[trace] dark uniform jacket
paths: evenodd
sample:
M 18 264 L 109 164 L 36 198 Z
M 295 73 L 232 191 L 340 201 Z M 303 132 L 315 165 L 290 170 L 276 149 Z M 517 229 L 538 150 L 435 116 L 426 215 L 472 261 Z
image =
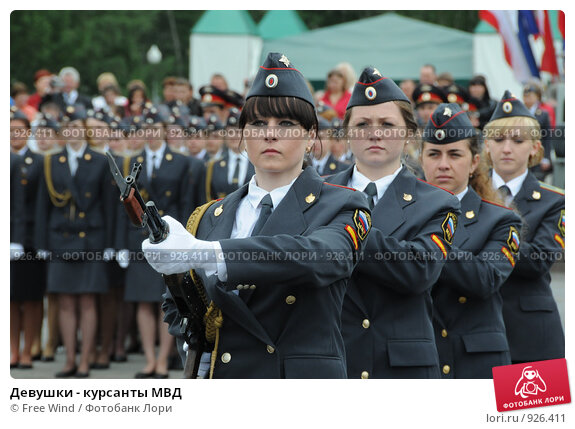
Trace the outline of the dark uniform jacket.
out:
M 25 201 L 22 183 L 21 166 L 23 159 L 18 155 L 11 152 L 10 155 L 10 242 L 14 243 L 18 243 L 24 246 L 26 233 L 25 230 Z
M 432 304 L 430 291 L 439 276 L 456 227 L 459 203 L 456 197 L 443 190 L 417 179 L 404 166 L 372 211 L 373 226 L 362 259 L 353 274 L 344 304 L 342 316 L 343 334 L 346 346 L 348 378 L 424 378 L 439 377 L 439 365 L 432 324 Z M 345 171 L 328 178 L 329 182 L 347 186 L 353 171 L 352 165 Z M 450 223 L 450 232 L 444 232 L 446 223 Z
M 435 336 L 442 370 L 442 378 L 492 378 L 492 366 L 507 365 L 511 363 L 502 312 L 502 300 L 499 290 L 511 273 L 516 262 L 521 224 L 519 216 L 511 210 L 484 200 L 470 187 L 460 203 L 462 213 L 449 259 L 432 291 L 434 307 L 434 318 Z
M 183 215 L 190 215 L 196 207 L 200 206 L 206 202 L 205 195 L 205 180 L 206 170 L 204 162 L 192 156 L 188 156 L 189 166 L 188 176 L 189 182 L 188 188 L 189 196 L 189 206 Z
M 350 165 L 339 161 L 331 154 L 330 154 L 324 166 L 323 171 L 317 172 L 322 176 L 332 175 L 342 171 L 348 168 Z
M 247 184 L 210 207 L 202 218 L 197 235 L 202 240 L 219 241 L 225 256 L 227 271 L 227 282 L 222 282 L 214 275 L 203 279 L 208 295 L 223 312 L 223 325 L 221 329 L 214 374 L 214 378 L 346 378 L 345 350 L 341 332 L 340 314 L 348 280 L 355 266 L 357 254 L 363 246 L 363 242 L 357 235 L 353 218 L 362 212 L 369 213 L 365 199 L 360 193 L 323 183 L 320 177 L 312 167 L 308 167 L 297 179 L 277 208 L 273 212 L 257 237 L 230 240 L 238 205 L 249 189 Z M 168 299 L 165 318 L 173 333 L 179 325 L 179 315 Z M 267 262 L 259 256 L 275 255 L 276 260 Z M 249 287 L 238 296 L 234 291 L 240 290 L 240 285 Z
M 205 188 L 206 201 L 210 201 L 214 199 L 218 199 L 222 198 L 238 189 L 238 184 L 228 183 L 228 177 L 229 159 L 227 155 L 227 150 L 222 158 L 209 161 L 206 167 L 206 190 Z M 249 161 L 245 176 L 243 179 L 243 184 L 248 183 L 251 178 L 255 173 L 253 165 Z
M 112 247 L 113 240 L 112 215 L 115 195 L 110 190 L 111 175 L 106 157 L 87 147 L 79 160 L 76 174 L 72 176 L 69 168 L 67 151 L 65 150 L 45 157 L 37 199 L 35 240 L 37 249 L 49 250 L 56 254 L 68 251 L 98 251 Z M 49 181 L 47 182 L 44 168 L 47 162 L 49 167 Z M 55 194 L 51 197 L 47 185 L 54 188 Z
M 561 358 L 565 356 L 565 339 L 557 306 L 550 287 L 551 278 L 550 271 L 552 264 L 563 255 L 565 235 L 564 221 L 565 199 L 564 194 L 555 190 L 550 190 L 547 185 L 539 183 L 530 172 L 525 179 L 520 190 L 514 198 L 513 203 L 523 218 L 524 226 L 518 261 L 513 272 L 501 290 L 503 301 L 503 313 L 511 354 L 512 361 L 532 361 Z
M 26 238 L 23 244 L 27 250 L 34 248 L 34 227 L 36 212 L 36 203 L 38 188 L 42 178 L 41 175 L 43 171 L 42 162 L 43 164 L 43 156 L 33 152 L 28 148 L 23 156 L 21 167 L 22 173 L 21 184 L 22 182 L 26 210 L 24 216 L 26 227 Z

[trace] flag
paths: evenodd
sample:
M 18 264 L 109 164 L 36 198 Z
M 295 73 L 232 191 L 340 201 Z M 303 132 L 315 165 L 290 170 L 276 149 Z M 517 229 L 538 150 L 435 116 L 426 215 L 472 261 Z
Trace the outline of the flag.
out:
M 553 36 L 552 32 L 549 18 L 547 9 L 544 11 L 543 26 L 543 37 L 545 49 L 542 57 L 541 62 L 540 70 L 548 72 L 552 75 L 557 76 L 559 75 L 559 71 L 556 56 L 555 50 L 553 42 Z M 562 34 L 564 35 L 564 28 Z M 561 10 L 559 14 L 562 14 Z
M 519 11 L 487 10 L 481 10 L 478 17 L 487 22 L 495 28 L 503 39 L 506 60 L 512 69 L 517 80 L 524 83 L 533 78 L 540 79 L 540 71 L 546 71 L 553 75 L 559 75 L 552 34 L 548 13 L 546 10 L 542 11 L 523 10 Z M 544 46 L 544 52 L 539 65 L 536 60 L 531 47 L 530 36 L 534 36 L 535 39 L 542 38 Z
M 526 58 L 525 52 L 526 46 L 522 46 L 519 36 L 519 24 L 518 11 L 500 10 L 479 10 L 479 18 L 485 21 L 495 28 L 503 39 L 505 55 L 506 60 L 512 69 L 515 77 L 519 82 L 525 83 L 533 78 L 532 70 Z M 523 28 L 523 32 L 528 31 Z

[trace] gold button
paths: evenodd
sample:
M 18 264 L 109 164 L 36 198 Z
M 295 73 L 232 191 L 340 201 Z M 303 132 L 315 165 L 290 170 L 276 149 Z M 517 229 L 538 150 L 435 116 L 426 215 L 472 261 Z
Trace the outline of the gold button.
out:
M 242 290 L 243 289 L 243 285 L 239 284 L 236 286 L 237 291 L 238 290 Z
M 86 235 L 86 233 L 82 231 L 82 232 L 79 233 L 79 237 L 82 238 L 84 238 Z
M 446 336 L 447 338 L 448 334 L 446 330 L 444 328 L 441 332 L 441 336 L 445 338 Z
M 164 215 L 164 211 L 163 210 L 159 210 L 159 213 L 162 217 Z
M 296 300 L 296 298 L 294 296 L 290 295 L 286 297 L 285 302 L 289 305 L 294 304 Z
M 222 354 L 221 359 L 223 363 L 229 363 L 231 360 L 231 354 L 226 352 Z
M 26 179 L 22 179 L 21 182 L 22 185 L 27 185 L 28 181 Z
M 367 371 L 363 371 L 361 374 L 361 378 L 364 379 L 368 379 L 369 377 L 369 373 Z
M 169 190 L 165 192 L 165 194 L 168 198 L 169 197 L 172 195 L 171 190 L 170 192 Z
M 268 353 L 273 354 L 275 352 L 275 348 L 273 346 L 269 345 L 267 345 L 266 348 Z
M 79 212 L 78 216 L 80 217 L 78 218 L 85 218 L 85 213 L 83 212 Z
M 252 284 L 252 285 L 249 286 L 249 289 L 253 290 L 257 287 L 256 286 Z
M 450 366 L 448 365 L 444 365 L 442 369 L 442 372 L 446 375 L 450 373 Z
M 460 298 L 459 296 L 458 302 L 462 304 L 466 303 L 467 299 L 466 297 L 462 296 Z
M 86 192 L 85 195 L 86 198 L 90 198 L 91 196 L 91 192 Z
M 366 329 L 370 327 L 370 321 L 368 319 L 364 319 L 362 322 L 362 327 Z

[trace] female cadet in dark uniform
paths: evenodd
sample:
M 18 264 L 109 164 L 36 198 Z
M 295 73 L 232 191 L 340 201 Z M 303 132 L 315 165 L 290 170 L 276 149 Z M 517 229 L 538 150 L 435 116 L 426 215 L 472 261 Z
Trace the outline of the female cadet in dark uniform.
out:
M 364 257 L 355 270 L 350 282 L 343 308 L 342 321 L 346 351 L 348 374 L 349 378 L 438 378 L 440 374 L 432 323 L 431 287 L 437 281 L 457 227 L 459 206 L 457 198 L 445 191 L 419 180 L 402 165 L 401 158 L 405 146 L 418 129 L 409 100 L 391 79 L 382 76 L 376 68 L 368 67 L 363 72 L 353 91 L 344 120 L 351 149 L 355 156 L 355 165 L 329 178 L 329 182 L 352 187 L 365 192 L 372 207 L 373 228 L 368 240 Z
M 503 314 L 513 362 L 537 361 L 565 357 L 565 340 L 558 310 L 550 286 L 550 269 L 563 252 L 565 239 L 565 197 L 562 191 L 540 182 L 528 171 L 528 167 L 539 164 L 543 151 L 539 136 L 540 127 L 537 121 L 520 101 L 506 91 L 485 129 L 486 149 L 493 164 L 492 179 L 494 187 L 507 196 L 505 201 L 515 207 L 522 217 L 524 225 L 517 263 L 513 272 L 501 289 L 503 300 Z
M 369 212 L 364 197 L 357 192 L 324 183 L 312 167 L 302 168 L 305 152 L 311 150 L 317 131 L 317 121 L 312 97 L 303 77 L 284 54 L 270 53 L 255 78 L 240 119 L 240 128 L 246 133 L 245 142 L 248 155 L 255 168 L 255 176 L 241 188 L 207 208 L 201 219 L 196 240 L 184 227 L 167 216 L 171 235 L 160 245 L 151 245 L 146 240 L 142 246 L 145 251 L 159 251 L 160 260 L 151 262 L 156 269 L 165 273 L 181 273 L 195 267 L 202 277 L 209 297 L 222 312 L 217 319 L 214 351 L 206 355 L 199 375 L 220 378 L 346 378 L 344 343 L 341 334 L 340 312 L 348 280 L 369 229 Z M 161 262 L 162 255 L 169 257 L 170 249 L 189 249 L 191 256 L 212 248 L 208 262 Z M 180 321 L 168 297 L 166 318 L 174 332 Z M 366 223 L 361 235 L 357 229 L 358 218 Z M 242 260 L 245 250 L 254 256 Z M 265 261 L 258 256 L 273 255 Z M 212 261 L 218 253 L 217 264 Z
M 52 257 L 48 265 L 47 292 L 58 294 L 59 315 L 61 336 L 66 350 L 66 360 L 63 371 L 56 373 L 57 377 L 77 376 L 86 378 L 89 374 L 89 358 L 93 350 L 97 326 L 96 305 L 96 294 L 104 293 L 108 290 L 107 275 L 102 262 L 103 254 L 111 252 L 112 230 L 110 218 L 115 202 L 109 190 L 110 174 L 106 157 L 90 149 L 85 138 L 85 111 L 69 106 L 66 113 L 65 126 L 62 131 L 66 144 L 64 151 L 44 157 L 43 179 L 39 188 L 36 212 L 36 247 L 41 250 L 51 252 Z M 79 327 L 82 338 L 80 362 L 76 367 L 76 335 Z
M 15 260 L 11 264 L 11 316 L 14 310 L 16 314 L 10 326 L 14 331 L 17 344 L 19 344 L 20 327 L 24 333 L 24 347 L 18 363 L 20 368 L 32 368 L 31 361 L 34 355 L 41 353 L 41 330 L 43 314 L 43 300 L 46 287 L 46 262 L 36 257 L 36 251 L 34 244 L 35 215 L 36 199 L 41 178 L 43 155 L 32 152 L 27 146 L 27 138 L 30 131 L 30 124 L 24 114 L 19 111 L 11 112 L 11 152 L 21 156 L 20 170 L 18 176 L 18 197 L 22 197 L 25 211 L 19 214 L 22 218 L 18 219 L 11 215 L 11 220 L 23 221 L 25 234 L 22 243 L 25 253 L 24 258 Z M 57 122 L 43 118 L 37 122 L 36 131 L 36 138 L 54 139 L 57 128 Z M 34 352 L 34 342 L 37 350 Z
M 167 214 L 177 219 L 185 219 L 189 213 L 183 213 L 190 205 L 189 181 L 188 177 L 189 163 L 185 156 L 172 151 L 165 141 L 165 120 L 154 107 L 144 112 L 142 121 L 144 134 L 145 147 L 142 153 L 124 161 L 124 169 L 136 163 L 142 164 L 138 187 L 145 200 L 153 200 L 160 210 L 160 214 Z M 168 333 L 167 327 L 162 321 L 162 316 L 159 306 L 166 288 L 162 277 L 139 258 L 135 261 L 130 259 L 125 278 L 125 301 L 138 303 L 137 316 L 138 326 L 146 359 L 146 366 L 134 376 L 137 378 L 166 378 L 168 374 L 168 357 L 173 347 L 174 341 Z M 142 241 L 147 235 L 146 231 L 131 225 L 123 212 L 118 218 L 118 248 L 130 250 L 138 254 Z M 159 336 L 159 350 L 157 356 L 155 351 L 156 335 Z
M 499 290 L 512 271 L 516 263 L 521 225 L 521 219 L 513 211 L 498 204 L 503 204 L 492 187 L 486 165 L 480 161 L 481 145 L 466 113 L 456 103 L 440 104 L 431 117 L 424 132 L 421 153 L 422 166 L 427 180 L 454 193 L 461 202 L 462 213 L 449 258 L 443 269 L 439 280 L 432 289 L 435 336 L 443 378 L 492 378 L 492 366 L 507 365 L 511 363 L 502 312 L 502 300 Z

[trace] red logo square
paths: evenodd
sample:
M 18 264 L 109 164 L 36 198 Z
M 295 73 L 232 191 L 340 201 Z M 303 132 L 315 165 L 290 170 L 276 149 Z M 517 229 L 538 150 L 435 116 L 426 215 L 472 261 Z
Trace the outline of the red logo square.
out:
M 550 360 L 502 366 L 492 368 L 497 410 L 501 412 L 569 403 L 571 402 L 570 392 L 566 361 L 565 359 Z

